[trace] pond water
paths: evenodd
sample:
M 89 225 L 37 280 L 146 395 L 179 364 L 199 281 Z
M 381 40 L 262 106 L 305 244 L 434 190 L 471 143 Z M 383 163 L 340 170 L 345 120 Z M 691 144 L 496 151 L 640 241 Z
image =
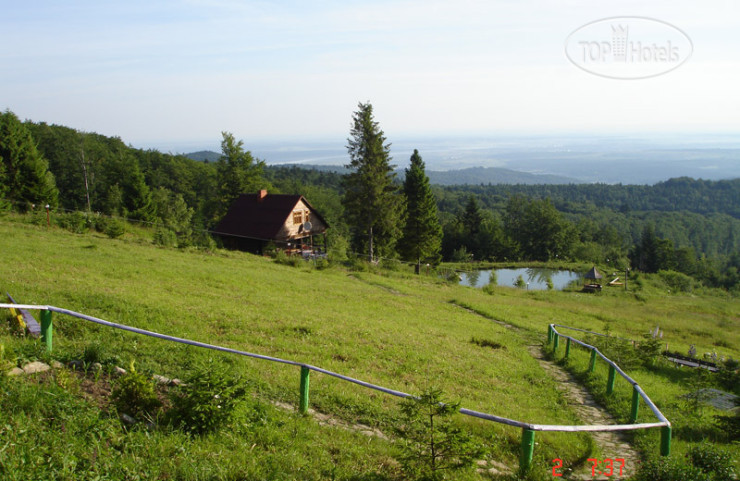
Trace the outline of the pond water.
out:
M 572 281 L 580 281 L 582 275 L 572 271 L 543 268 L 519 268 L 515 269 L 495 269 L 496 284 L 500 286 L 514 287 L 517 277 L 521 275 L 524 281 L 529 284 L 526 288 L 532 290 L 546 290 L 548 277 L 552 280 L 554 289 L 561 290 L 568 286 Z M 490 283 L 491 275 L 492 270 L 478 270 L 474 271 L 460 273 L 461 279 L 460 284 L 480 288 Z

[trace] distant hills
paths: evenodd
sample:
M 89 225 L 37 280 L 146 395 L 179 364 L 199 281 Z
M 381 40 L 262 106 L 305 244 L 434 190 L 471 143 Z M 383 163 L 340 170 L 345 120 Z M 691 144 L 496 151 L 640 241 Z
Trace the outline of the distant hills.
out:
M 427 171 L 431 184 L 443 185 L 518 184 L 534 185 L 535 184 L 573 184 L 584 183 L 583 181 L 569 177 L 547 174 L 534 174 L 496 167 L 474 167 L 459 170 L 441 171 Z
M 217 152 L 206 150 L 200 151 L 184 154 L 187 157 L 193 160 L 198 161 L 203 161 L 212 162 L 218 160 L 221 154 Z
M 570 177 L 547 174 L 535 174 L 496 167 L 472 167 L 458 170 L 438 171 L 426 171 L 431 183 L 439 185 L 522 184 L 527 185 L 548 184 L 575 184 L 584 183 L 583 181 Z M 344 174 L 349 171 L 342 166 L 332 165 L 285 164 L 278 164 L 282 166 L 295 166 L 301 168 Z M 183 154 L 188 158 L 198 161 L 205 161 L 212 162 L 217 161 L 221 154 L 217 152 L 207 150 Z M 397 173 L 402 180 L 404 174 L 404 169 L 397 169 Z

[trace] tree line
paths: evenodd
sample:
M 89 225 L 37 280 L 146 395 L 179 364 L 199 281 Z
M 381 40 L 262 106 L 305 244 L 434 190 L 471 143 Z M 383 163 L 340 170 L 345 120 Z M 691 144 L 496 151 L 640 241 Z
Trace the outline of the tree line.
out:
M 446 261 L 534 261 L 577 260 L 647 271 L 676 271 L 710 284 L 730 288 L 740 285 L 740 180 L 708 181 L 680 178 L 649 186 L 617 185 L 481 185 L 447 186 L 430 185 L 420 151 L 411 152 L 402 178 L 391 161 L 389 145 L 369 103 L 360 103 L 353 115 L 347 146 L 349 161 L 342 173 L 295 166 L 269 166 L 255 157 L 230 133 L 222 132 L 221 157 L 215 162 L 198 162 L 185 156 L 132 148 L 119 138 L 78 131 L 67 127 L 19 120 L 11 111 L 0 114 L 0 209 L 26 210 L 37 204 L 70 211 L 95 212 L 154 223 L 184 246 L 215 224 L 238 194 L 265 188 L 272 192 L 299 193 L 308 198 L 330 224 L 330 244 L 367 259 L 394 258 L 416 264 Z

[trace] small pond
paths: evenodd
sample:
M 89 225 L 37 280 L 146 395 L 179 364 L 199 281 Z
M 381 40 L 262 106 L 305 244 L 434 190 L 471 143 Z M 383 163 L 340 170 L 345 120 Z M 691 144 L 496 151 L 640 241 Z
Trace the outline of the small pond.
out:
M 529 284 L 525 288 L 532 290 L 546 290 L 548 277 L 552 280 L 553 288 L 557 290 L 561 290 L 568 286 L 571 282 L 580 280 L 582 275 L 572 271 L 551 269 L 547 268 L 519 268 L 515 269 L 495 269 L 496 284 L 500 286 L 514 287 L 517 277 L 521 275 L 524 281 Z M 460 273 L 461 278 L 460 285 L 471 286 L 480 288 L 490 283 L 492 270 L 478 270 L 474 271 Z

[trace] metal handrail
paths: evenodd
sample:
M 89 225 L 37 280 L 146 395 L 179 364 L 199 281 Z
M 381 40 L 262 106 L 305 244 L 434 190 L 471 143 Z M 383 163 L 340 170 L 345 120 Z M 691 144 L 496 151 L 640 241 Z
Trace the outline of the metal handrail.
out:
M 311 370 L 371 389 L 402 398 L 416 398 L 416 396 L 353 378 L 318 367 L 307 364 L 191 340 L 163 334 L 112 322 L 66 309 L 47 305 L 12 304 L 0 303 L 0 308 L 32 309 L 49 312 L 48 322 L 42 324 L 42 340 L 46 337 L 47 347 L 51 350 L 51 311 L 110 327 L 138 334 L 193 346 L 274 362 L 301 367 L 301 397 L 299 410 L 304 414 L 308 410 L 308 375 Z M 571 337 L 562 335 L 555 330 L 554 324 L 549 324 L 550 328 L 555 335 L 565 337 L 578 344 L 593 350 L 634 387 L 661 422 L 655 423 L 641 423 L 610 425 L 549 425 L 528 423 L 464 408 L 458 409 L 461 414 L 515 427 L 522 428 L 522 452 L 520 460 L 520 470 L 527 471 L 531 465 L 535 431 L 572 432 L 621 431 L 655 428 L 660 427 L 668 429 L 668 452 L 670 445 L 670 423 L 634 380 L 625 373 L 614 363 L 603 355 L 596 348 Z M 663 454 L 667 454 L 663 448 Z

